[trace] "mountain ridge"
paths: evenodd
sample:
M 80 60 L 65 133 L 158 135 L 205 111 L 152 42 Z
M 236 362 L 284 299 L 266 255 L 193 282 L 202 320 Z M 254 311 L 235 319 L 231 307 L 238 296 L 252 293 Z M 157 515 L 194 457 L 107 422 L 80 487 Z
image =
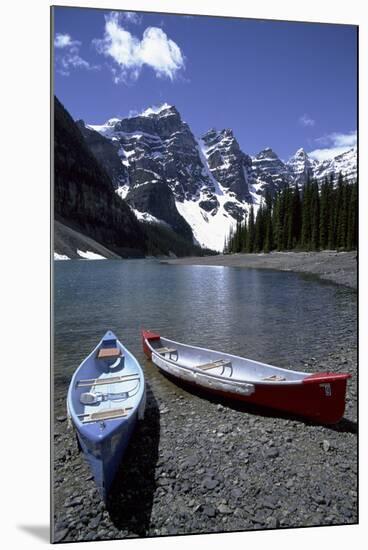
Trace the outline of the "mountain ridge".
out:
M 196 137 L 175 106 L 165 104 L 159 107 L 150 107 L 141 113 L 127 118 L 115 118 L 102 125 L 85 125 L 85 139 L 92 149 L 100 145 L 97 138 L 87 132 L 96 132 L 109 141 L 111 146 L 106 145 L 106 158 L 102 159 L 113 180 L 116 191 L 134 210 L 173 226 L 181 218 L 192 230 L 195 242 L 218 251 L 222 251 L 225 238 L 231 228 L 244 219 L 252 206 L 256 211 L 267 193 L 274 194 L 288 185 L 302 186 L 309 177 L 315 178 L 320 182 L 332 174 L 345 173 L 350 182 L 356 178 L 356 152 L 354 148 L 328 161 L 319 162 L 311 158 L 304 149 L 300 148 L 285 162 L 268 146 L 253 157 L 242 151 L 232 129 L 217 130 L 213 127 L 200 137 Z M 161 197 L 170 203 L 165 216 L 159 207 Z M 114 176 L 117 166 L 116 157 L 123 168 Z

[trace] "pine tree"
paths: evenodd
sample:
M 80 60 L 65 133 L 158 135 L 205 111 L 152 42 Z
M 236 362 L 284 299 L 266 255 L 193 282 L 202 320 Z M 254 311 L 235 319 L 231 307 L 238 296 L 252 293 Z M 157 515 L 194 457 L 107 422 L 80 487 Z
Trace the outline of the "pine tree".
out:
M 329 201 L 329 186 L 327 177 L 321 186 L 320 203 L 320 210 L 319 233 L 319 243 L 321 249 L 326 249 L 328 242 L 328 223 Z
M 247 219 L 246 214 L 241 229 L 241 251 L 244 252 L 246 251 L 247 233 Z
M 285 220 L 284 224 L 285 228 L 284 239 L 284 248 L 290 250 L 294 247 L 293 230 L 294 220 L 293 197 L 293 190 L 289 187 L 285 192 Z
M 338 240 L 337 244 L 339 248 L 345 249 L 347 244 L 347 236 L 348 214 L 348 210 L 350 199 L 350 186 L 344 181 L 343 181 L 341 193 L 341 201 L 338 222 L 337 235 L 338 233 Z
M 259 252 L 263 250 L 264 234 L 264 214 L 263 205 L 261 204 L 258 210 L 255 223 L 255 229 L 254 248 L 255 252 Z
M 303 187 L 302 210 L 302 218 L 301 241 L 301 246 L 306 250 L 310 250 L 311 244 L 311 184 L 309 179 Z
M 249 254 L 250 253 L 254 252 L 255 229 L 254 218 L 254 209 L 252 204 L 250 209 L 249 216 L 249 220 L 248 224 L 247 239 L 246 250 Z
M 239 221 L 237 221 L 235 230 L 234 239 L 234 252 L 237 253 L 240 251 L 240 225 Z
M 334 188 L 334 179 L 332 174 L 331 174 L 328 185 L 328 202 L 329 206 L 328 211 L 328 248 L 332 250 L 336 247 L 336 233 L 335 229 L 336 213 L 336 191 Z
M 296 183 L 293 193 L 292 198 L 292 228 L 293 242 L 292 247 L 295 248 L 300 245 L 302 219 L 301 218 L 301 202 L 299 189 Z
M 274 196 L 274 201 L 272 213 L 272 228 L 273 234 L 272 232 L 273 247 L 277 249 L 278 239 L 279 228 L 280 202 L 280 191 Z
M 348 209 L 347 232 L 346 247 L 349 251 L 357 247 L 357 236 L 358 206 L 357 187 L 357 183 L 353 183 L 351 187 L 350 199 Z
M 317 181 L 313 181 L 311 188 L 311 201 L 310 205 L 311 211 L 311 225 L 310 246 L 312 250 L 319 250 L 319 227 L 320 207 L 319 200 L 320 202 L 319 194 L 319 190 Z
M 275 246 L 278 251 L 285 249 L 287 245 L 287 229 L 285 225 L 286 211 L 286 190 L 284 189 L 278 193 L 275 200 L 273 220 L 274 236 L 274 240 Z
M 338 178 L 337 187 L 335 191 L 335 197 L 336 195 L 335 204 L 335 221 L 334 225 L 335 231 L 335 247 L 340 247 L 341 227 L 341 217 L 343 204 L 344 184 L 342 173 L 340 171 Z

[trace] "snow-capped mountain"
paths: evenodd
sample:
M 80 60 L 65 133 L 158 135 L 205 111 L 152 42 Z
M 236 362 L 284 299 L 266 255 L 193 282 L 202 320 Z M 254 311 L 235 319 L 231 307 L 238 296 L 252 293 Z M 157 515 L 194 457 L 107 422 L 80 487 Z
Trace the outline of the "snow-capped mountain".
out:
M 294 185 L 297 184 L 301 187 L 306 182 L 308 178 L 313 176 L 316 168 L 317 168 L 318 162 L 313 159 L 311 159 L 303 148 L 299 148 L 296 152 L 288 161 L 286 164 L 292 177 Z
M 326 160 L 316 164 L 312 175 L 319 181 L 323 181 L 324 179 L 332 174 L 336 176 L 341 172 L 347 180 L 352 182 L 357 179 L 357 149 L 354 147 L 330 160 Z
M 175 107 L 165 104 L 160 107 L 151 107 L 136 116 L 122 119 L 114 118 L 101 125 L 86 125 L 79 120 L 78 124 L 90 148 L 112 178 L 117 194 L 124 198 L 138 217 L 147 221 L 167 224 L 178 233 L 206 247 L 221 251 L 230 229 L 245 217 L 252 205 L 257 210 L 267 190 L 272 194 L 288 185 L 302 185 L 310 175 L 322 181 L 329 174 L 343 172 L 352 180 L 356 177 L 356 150 L 351 150 L 329 161 L 319 162 L 309 157 L 303 149 L 299 149 L 287 162 L 283 162 L 271 148 L 266 148 L 253 158 L 242 151 L 231 129 L 219 131 L 211 129 L 200 138 L 196 138 Z
M 252 171 L 255 182 L 262 194 L 268 189 L 272 195 L 278 190 L 292 183 L 292 175 L 288 167 L 277 155 L 271 148 L 266 148 L 256 155 L 252 160 Z

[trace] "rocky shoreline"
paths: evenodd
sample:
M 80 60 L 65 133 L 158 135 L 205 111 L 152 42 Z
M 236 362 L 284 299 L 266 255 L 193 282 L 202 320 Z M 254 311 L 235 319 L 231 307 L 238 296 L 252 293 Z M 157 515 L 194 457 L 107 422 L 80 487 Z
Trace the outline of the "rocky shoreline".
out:
M 201 257 L 192 257 L 173 259 L 165 261 L 165 263 L 176 265 L 206 265 L 249 268 L 268 269 L 272 269 L 284 271 L 290 271 L 314 275 L 322 279 L 349 287 L 355 289 L 357 288 L 357 251 L 345 252 L 339 252 L 326 250 L 318 252 L 272 252 L 268 254 L 238 254 L 209 256 Z
M 101 501 L 83 456 L 78 451 L 73 430 L 68 429 L 65 408 L 66 388 L 55 390 L 54 466 L 54 496 L 55 542 L 83 541 L 152 536 L 325 525 L 354 524 L 357 519 L 357 349 L 347 349 L 340 345 L 322 360 L 310 358 L 294 367 L 309 372 L 323 371 L 348 372 L 353 376 L 348 382 L 347 401 L 344 418 L 335 426 L 320 426 L 300 419 L 212 399 L 180 387 L 155 370 L 148 361 L 143 365 L 147 382 L 147 405 L 145 418 L 138 426 L 118 473 L 108 508 Z

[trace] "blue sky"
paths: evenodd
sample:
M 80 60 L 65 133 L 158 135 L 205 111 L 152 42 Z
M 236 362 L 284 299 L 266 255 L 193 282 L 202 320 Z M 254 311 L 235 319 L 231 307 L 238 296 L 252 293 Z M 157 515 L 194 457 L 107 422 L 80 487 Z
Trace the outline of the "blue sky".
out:
M 356 144 L 357 67 L 356 27 L 347 25 L 331 25 L 223 18 L 140 13 L 57 7 L 54 12 L 55 93 L 73 117 L 91 124 L 100 124 L 113 117 L 125 117 L 165 102 L 175 105 L 196 136 L 200 136 L 209 128 L 232 128 L 244 152 L 253 155 L 269 145 L 285 160 L 301 146 L 318 159 L 328 158 Z

